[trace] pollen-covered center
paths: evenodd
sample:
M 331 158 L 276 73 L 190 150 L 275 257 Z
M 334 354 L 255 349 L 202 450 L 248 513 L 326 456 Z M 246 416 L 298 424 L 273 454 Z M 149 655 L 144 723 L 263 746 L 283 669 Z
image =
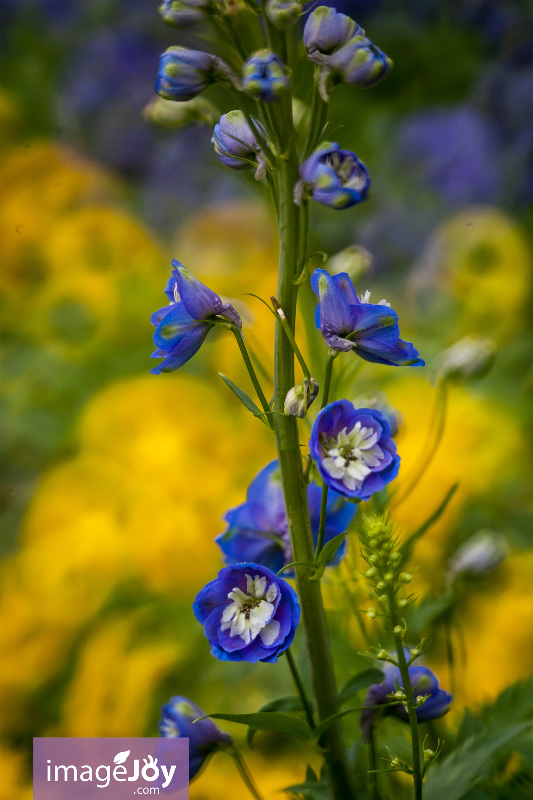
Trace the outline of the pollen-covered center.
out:
M 323 461 L 323 466 L 334 479 L 341 480 L 348 490 L 355 491 L 360 489 L 364 480 L 370 473 L 373 467 L 378 467 L 384 458 L 384 453 L 377 443 L 379 435 L 372 427 L 365 427 L 358 421 L 349 433 L 346 427 L 336 436 L 322 435 L 321 441 L 325 454 Z
M 271 619 L 275 609 L 274 604 L 278 594 L 278 587 L 273 582 L 267 587 L 267 577 L 253 576 L 245 575 L 247 582 L 246 593 L 237 587 L 233 588 L 228 597 L 232 602 L 224 610 L 221 623 L 221 631 L 230 630 L 230 637 L 240 636 L 246 644 L 250 644 L 259 634 L 263 645 L 270 646 L 278 636 L 281 624 L 276 620 Z

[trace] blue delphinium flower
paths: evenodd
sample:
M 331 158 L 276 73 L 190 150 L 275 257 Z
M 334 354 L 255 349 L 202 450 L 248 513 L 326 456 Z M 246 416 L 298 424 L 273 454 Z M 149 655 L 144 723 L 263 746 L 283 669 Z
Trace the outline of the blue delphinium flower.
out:
M 321 64 L 326 63 L 329 57 L 339 48 L 348 43 L 354 35 L 364 35 L 364 30 L 358 26 L 354 20 L 344 14 L 338 12 L 333 8 L 329 8 L 325 6 L 319 6 L 309 16 L 305 25 L 303 35 L 304 42 L 309 58 L 316 63 Z
M 217 154 L 222 162 L 231 169 L 242 170 L 249 169 L 256 165 L 255 178 L 259 180 L 266 175 L 266 163 L 259 144 L 244 115 L 241 110 L 235 110 L 223 115 L 215 126 L 212 140 Z M 262 137 L 267 138 L 266 131 L 260 122 L 252 118 Z
M 427 667 L 411 665 L 408 670 L 415 698 L 422 696 L 428 696 L 425 702 L 415 710 L 418 723 L 442 717 L 448 710 L 453 698 L 449 693 L 439 687 L 438 677 Z M 384 668 L 385 680 L 379 684 L 374 684 L 370 687 L 365 700 L 365 705 L 369 706 L 385 704 L 391 701 L 390 695 L 397 691 L 396 683 L 403 689 L 403 681 L 399 669 L 388 662 Z M 407 711 L 403 704 L 399 703 L 379 709 L 371 708 L 363 710 L 361 718 L 361 728 L 365 738 L 369 738 L 370 730 L 379 714 L 394 716 L 406 722 L 409 721 Z
M 218 295 L 199 281 L 184 267 L 178 261 L 172 260 L 173 271 L 165 292 L 171 303 L 152 314 L 151 321 L 156 328 L 153 339 L 158 348 L 151 356 L 155 358 L 164 357 L 164 361 L 150 371 L 154 374 L 173 371 L 182 366 L 198 351 L 214 323 L 213 318 L 218 317 L 224 318 L 241 329 L 242 325 L 240 317 L 231 304 L 223 302 Z
M 212 54 L 178 46 L 174 46 L 167 49 L 160 58 L 159 67 L 155 85 L 155 89 L 158 94 L 166 99 L 179 101 L 190 100 L 197 96 L 212 83 L 220 83 L 227 86 L 238 86 L 238 81 L 229 68 L 221 59 Z
M 294 197 L 296 203 L 301 204 L 302 200 L 310 198 L 322 204 L 338 210 L 350 207 L 361 202 L 367 198 L 371 182 L 366 168 L 353 152 L 341 149 L 337 143 L 323 143 L 299 167 L 300 179 L 295 186 Z
M 341 400 L 329 404 L 319 413 L 313 426 L 309 445 L 311 454 L 324 481 L 329 488 L 355 500 L 366 500 L 376 492 L 381 491 L 398 473 L 400 461 L 388 422 L 377 409 L 357 408 L 347 400 Z
M 215 539 L 223 553 L 227 564 L 250 561 L 263 565 L 275 572 L 293 561 L 278 461 L 273 461 L 259 472 L 248 488 L 246 502 L 228 511 L 224 518 L 228 525 L 227 529 Z M 356 512 L 356 506 L 331 490 L 328 494 L 325 533 L 325 542 L 346 531 Z M 312 482 L 307 489 L 312 534 L 316 546 L 320 519 L 321 488 Z M 345 546 L 344 542 L 330 564 L 337 564 L 344 554 Z
M 424 362 L 418 356 L 418 352 L 412 344 L 399 339 L 398 316 L 384 299 L 376 304 L 368 302 L 371 293 L 367 292 L 359 298 L 347 273 L 341 273 L 332 276 L 323 269 L 316 269 L 311 280 L 312 287 L 319 299 L 316 315 L 316 325 L 321 331 L 329 347 L 335 350 L 347 352 L 353 351 L 366 361 L 393 366 L 423 366 Z
M 203 624 L 205 634 L 211 645 L 212 656 L 224 661 L 273 662 L 291 645 L 300 617 L 300 607 L 295 591 L 288 583 L 266 567 L 253 563 L 240 563 L 223 568 L 216 579 L 207 584 L 197 595 L 193 605 L 193 610 L 197 620 Z
M 161 709 L 161 717 L 158 728 L 161 736 L 165 738 L 182 737 L 189 739 L 189 780 L 193 779 L 198 773 L 208 757 L 221 746 L 231 745 L 233 741 L 231 736 L 222 730 L 210 719 L 202 719 L 195 723 L 194 721 L 204 716 L 204 711 L 189 699 L 182 696 L 174 696 Z
M 277 100 L 289 87 L 289 76 L 286 68 L 278 56 L 272 51 L 265 49 L 256 52 L 250 56 L 243 66 L 242 88 L 245 93 L 258 100 L 269 102 Z

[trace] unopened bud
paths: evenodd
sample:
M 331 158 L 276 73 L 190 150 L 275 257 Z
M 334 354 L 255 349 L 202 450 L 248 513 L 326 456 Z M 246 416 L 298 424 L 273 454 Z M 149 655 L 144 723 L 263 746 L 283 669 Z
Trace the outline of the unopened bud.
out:
M 380 580 L 376 585 L 377 590 L 381 591 L 382 590 L 386 588 L 386 583 L 382 580 Z
M 411 574 L 403 572 L 399 574 L 399 581 L 403 583 L 410 583 L 413 579 Z
M 285 399 L 284 410 L 285 415 L 290 416 L 295 416 L 302 418 L 306 415 L 307 411 L 317 397 L 319 390 L 319 383 L 313 378 L 310 381 L 304 379 L 302 384 L 296 386 L 289 390 Z
M 377 617 L 378 613 L 375 607 L 371 607 L 367 612 L 367 616 L 371 619 L 375 619 Z
M 433 750 L 429 749 L 424 749 L 424 758 L 427 762 L 428 761 L 435 755 L 435 752 Z
M 281 30 L 285 29 L 296 23 L 303 13 L 303 1 L 295 0 L 267 0 L 265 7 L 265 12 L 268 19 L 275 27 Z
M 494 345 L 490 340 L 479 337 L 465 337 L 438 355 L 433 366 L 435 378 L 441 380 L 450 378 L 455 379 L 467 379 L 480 377 L 486 374 L 492 366 L 495 355 Z
M 379 571 L 375 568 L 377 567 L 372 567 L 365 572 L 365 576 L 368 578 L 373 578 L 377 576 L 378 572 Z
M 405 633 L 404 628 L 398 625 L 396 626 L 395 626 L 393 631 L 394 635 L 401 636 L 403 637 Z
M 332 275 L 336 275 L 342 273 L 347 273 L 354 284 L 358 282 L 365 276 L 371 272 L 374 259 L 371 253 L 360 245 L 350 245 L 328 259 L 326 266 L 327 271 Z M 378 408 L 377 406 L 360 403 L 360 407 Z M 381 392 L 376 392 L 375 395 L 382 394 Z M 356 407 L 358 402 L 353 402 Z
M 478 575 L 490 571 L 499 565 L 505 558 L 507 554 L 507 546 L 506 541 L 502 535 L 488 529 L 483 529 L 472 536 L 457 550 L 450 560 L 450 573 L 452 577 L 462 574 Z
M 213 104 L 202 98 L 197 98 L 179 103 L 156 95 L 143 109 L 143 119 L 162 127 L 177 129 L 196 124 L 204 124 L 211 126 L 218 120 L 219 112 Z
M 389 655 L 387 651 L 383 649 L 381 649 L 377 654 L 376 658 L 383 660 L 387 660 L 389 659 Z
M 403 599 L 398 600 L 398 607 L 400 608 L 404 608 L 408 605 L 409 601 L 407 599 L 403 598 Z

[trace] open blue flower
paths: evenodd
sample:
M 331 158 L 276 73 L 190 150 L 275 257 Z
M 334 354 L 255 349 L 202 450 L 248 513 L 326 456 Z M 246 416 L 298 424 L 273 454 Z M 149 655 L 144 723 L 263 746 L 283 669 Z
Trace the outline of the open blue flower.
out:
M 197 620 L 203 624 L 205 634 L 211 645 L 211 654 L 222 661 L 274 662 L 291 645 L 300 617 L 300 607 L 295 591 L 288 583 L 266 567 L 253 563 L 240 563 L 223 568 L 216 579 L 207 584 L 197 595 L 193 605 L 193 610 Z
M 208 757 L 219 747 L 232 744 L 232 737 L 227 733 L 223 731 L 210 719 L 202 719 L 197 722 L 193 722 L 204 716 L 205 712 L 188 698 L 181 696 L 174 696 L 161 709 L 161 717 L 158 728 L 161 736 L 165 738 L 182 737 L 189 739 L 189 781 L 195 777 Z
M 449 693 L 440 688 L 437 676 L 428 668 L 424 666 L 411 665 L 408 671 L 415 699 L 420 696 L 428 696 L 425 702 L 415 710 L 418 723 L 442 717 L 448 710 L 453 699 Z M 371 706 L 385 704 L 391 701 L 390 695 L 397 691 L 397 684 L 403 689 L 403 681 L 399 669 L 390 663 L 386 663 L 384 668 L 385 680 L 379 684 L 374 684 L 370 687 L 365 700 L 365 706 Z M 361 718 L 361 728 L 365 737 L 369 737 L 370 730 L 379 714 L 394 716 L 406 722 L 409 720 L 407 711 L 403 704 L 399 703 L 391 706 L 386 706 L 382 709 L 370 708 L 363 710 Z
M 199 281 L 184 267 L 178 261 L 172 260 L 173 272 L 165 290 L 171 304 L 153 313 L 150 320 L 156 328 L 153 339 L 157 348 L 151 356 L 155 358 L 164 357 L 164 361 L 150 371 L 154 374 L 173 371 L 184 365 L 200 348 L 208 333 L 215 323 L 213 318 L 220 317 L 224 318 L 241 329 L 242 325 L 239 315 L 229 303 L 224 303 L 218 295 Z
M 215 539 L 224 554 L 226 564 L 230 564 L 245 561 L 252 561 L 267 567 L 275 572 L 293 561 L 278 460 L 272 462 L 260 471 L 248 488 L 246 502 L 228 511 L 224 517 L 229 527 Z M 325 534 L 325 542 L 346 531 L 356 512 L 356 507 L 335 491 L 330 491 L 328 495 Z M 307 489 L 312 534 L 316 546 L 320 520 L 321 488 L 312 482 Z M 344 543 L 329 564 L 337 564 L 345 553 Z M 291 574 L 286 570 L 285 576 Z
M 345 352 L 353 351 L 367 361 L 394 366 L 424 366 L 424 361 L 418 357 L 418 352 L 413 345 L 400 339 L 397 314 L 384 299 L 376 304 L 368 302 L 370 295 L 369 291 L 359 298 L 347 273 L 330 276 L 324 269 L 316 269 L 312 277 L 311 284 L 320 301 L 316 312 L 316 324 L 331 349 Z
M 319 413 L 314 423 L 309 444 L 311 454 L 324 481 L 330 489 L 356 500 L 366 500 L 396 477 L 399 469 L 400 458 L 397 454 L 389 423 L 378 410 L 369 408 L 357 408 L 347 400 L 341 400 L 329 404 Z
M 371 183 L 367 169 L 353 152 L 341 149 L 337 143 L 323 143 L 299 167 L 300 180 L 296 183 L 294 191 L 294 199 L 297 204 L 301 204 L 302 200 L 311 198 L 317 202 L 337 210 L 345 209 L 361 202 L 367 198 Z

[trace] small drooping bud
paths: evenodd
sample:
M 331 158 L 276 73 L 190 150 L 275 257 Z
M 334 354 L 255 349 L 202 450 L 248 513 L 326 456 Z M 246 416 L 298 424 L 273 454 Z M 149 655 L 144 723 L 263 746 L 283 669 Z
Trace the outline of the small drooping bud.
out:
M 386 76 L 392 66 L 392 60 L 374 45 L 370 40 L 363 36 L 355 36 L 344 46 L 338 50 L 328 59 L 327 68 L 334 84 L 345 83 L 362 88 L 367 88 L 373 85 Z
M 281 30 L 288 28 L 297 22 L 303 14 L 303 0 L 267 0 L 265 8 L 265 12 L 268 19 L 275 27 Z
M 202 21 L 206 13 L 214 13 L 221 8 L 221 4 L 220 0 L 163 0 L 159 7 L 159 12 L 164 22 L 173 27 L 180 29 L 184 29 L 195 25 Z
M 466 380 L 483 376 L 491 369 L 495 356 L 494 344 L 489 340 L 479 337 L 465 337 L 439 354 L 435 360 L 433 367 L 434 374 L 436 381 L 449 379 Z
M 359 245 L 350 245 L 328 259 L 326 266 L 327 271 L 332 275 L 337 275 L 343 273 L 347 273 L 353 283 L 357 282 L 371 271 L 374 259 L 371 253 L 363 247 Z
M 165 99 L 177 101 L 186 101 L 195 98 L 212 83 L 217 83 L 225 86 L 238 88 L 238 80 L 227 65 L 219 58 L 212 54 L 177 46 L 173 46 L 167 49 L 161 57 L 155 87 L 157 93 Z
M 287 69 L 277 55 L 269 50 L 260 50 L 250 56 L 243 66 L 243 73 L 242 88 L 245 93 L 257 100 L 268 102 L 276 101 L 289 87 L 289 77 Z
M 317 397 L 319 390 L 319 384 L 313 377 L 309 381 L 304 378 L 302 384 L 297 385 L 289 390 L 285 399 L 284 410 L 285 415 L 292 416 L 296 416 L 302 418 L 306 415 L 307 411 Z
M 214 128 L 212 142 L 221 161 L 227 166 L 240 171 L 256 167 L 255 178 L 259 180 L 265 176 L 267 166 L 260 146 L 257 140 L 255 132 L 251 130 L 249 123 L 241 110 L 234 110 L 222 116 Z M 253 124 L 257 126 L 260 138 L 266 138 L 267 134 L 260 122 L 251 117 Z
M 219 112 L 213 104 L 202 98 L 198 98 L 178 103 L 156 95 L 143 109 L 143 115 L 144 119 L 161 127 L 177 129 L 196 124 L 205 124 L 211 126 L 218 120 Z
M 505 538 L 500 534 L 488 529 L 482 529 L 472 536 L 456 551 L 450 560 L 449 575 L 452 579 L 462 574 L 479 575 L 491 571 L 501 564 L 507 555 L 507 544 Z

